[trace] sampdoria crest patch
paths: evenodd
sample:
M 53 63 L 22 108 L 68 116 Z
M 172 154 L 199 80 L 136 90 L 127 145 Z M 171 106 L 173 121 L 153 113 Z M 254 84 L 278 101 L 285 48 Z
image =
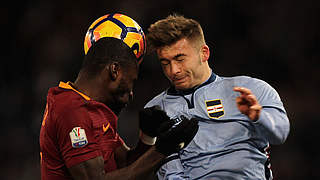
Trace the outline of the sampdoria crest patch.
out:
M 224 115 L 224 109 L 222 103 L 220 99 L 217 99 L 213 100 L 209 100 L 204 103 L 206 103 L 207 111 L 208 114 L 210 118 L 219 118 Z

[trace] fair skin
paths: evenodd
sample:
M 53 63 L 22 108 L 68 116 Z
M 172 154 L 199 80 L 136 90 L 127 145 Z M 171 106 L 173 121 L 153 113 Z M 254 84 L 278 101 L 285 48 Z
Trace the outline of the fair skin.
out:
M 205 44 L 201 44 L 195 43 L 185 38 L 182 38 L 175 43 L 171 45 L 162 47 L 157 50 L 157 54 L 161 64 L 164 73 L 171 83 L 178 90 L 185 90 L 190 89 L 199 85 L 205 82 L 210 76 L 211 72 L 208 62 L 209 57 L 210 53 L 209 47 Z M 233 90 L 240 93 L 240 96 L 236 98 L 236 103 L 238 108 L 240 112 L 248 116 L 250 120 L 254 121 L 258 120 L 262 108 L 255 96 L 249 89 L 242 87 L 234 87 Z
M 190 41 L 184 38 L 178 41 L 174 44 L 170 46 L 166 46 L 157 50 L 158 57 L 161 63 L 163 71 L 166 76 L 175 87 L 176 89 L 180 90 L 184 90 L 192 88 L 201 84 L 209 78 L 211 74 L 211 71 L 208 64 L 208 60 L 210 53 L 208 46 L 204 44 L 199 47 L 194 47 Z
M 238 108 L 240 112 L 248 116 L 250 120 L 255 121 L 257 121 L 259 117 L 262 107 L 257 100 L 255 95 L 250 91 L 252 90 L 242 87 L 234 87 L 234 89 L 233 90 L 240 93 L 240 97 L 239 95 L 236 99 L 236 103 Z

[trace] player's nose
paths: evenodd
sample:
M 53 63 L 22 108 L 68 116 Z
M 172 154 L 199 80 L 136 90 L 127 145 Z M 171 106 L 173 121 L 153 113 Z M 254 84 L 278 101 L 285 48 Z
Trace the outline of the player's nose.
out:
M 174 62 L 171 62 L 170 66 L 171 70 L 170 68 L 171 74 L 175 75 L 181 72 L 181 68 L 179 64 Z

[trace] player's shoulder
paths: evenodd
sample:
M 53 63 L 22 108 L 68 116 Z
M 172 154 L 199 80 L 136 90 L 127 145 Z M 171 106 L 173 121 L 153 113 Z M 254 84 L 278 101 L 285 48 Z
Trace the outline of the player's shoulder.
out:
M 75 127 L 87 126 L 91 126 L 92 122 L 90 117 L 89 112 L 93 110 L 90 100 L 88 101 L 76 92 L 72 90 L 56 87 L 50 89 L 48 95 L 47 101 L 48 113 L 48 117 L 51 119 L 47 121 L 46 126 L 53 132 L 57 131 L 70 132 L 71 129 Z
M 50 89 L 48 95 L 47 100 L 51 105 L 51 109 L 55 109 L 53 110 L 57 113 L 67 113 L 80 108 L 81 107 L 86 104 L 86 100 L 74 91 L 57 87 L 55 87 Z
M 167 92 L 167 90 L 164 91 L 154 97 L 149 101 L 148 102 L 145 106 L 146 107 L 144 108 L 149 107 L 156 105 L 161 105 L 163 99 L 164 99 Z
M 261 79 L 253 77 L 247 76 L 235 76 L 230 78 L 231 79 L 233 79 L 232 86 L 232 87 L 236 87 L 236 86 L 240 87 L 244 87 L 249 89 L 257 96 L 261 96 L 268 95 L 268 97 L 272 96 L 273 97 L 277 97 L 278 99 L 278 93 L 274 87 L 273 87 L 267 82 Z
M 233 85 L 236 86 L 246 87 L 269 86 L 269 84 L 265 81 L 261 79 L 249 76 L 242 75 L 242 76 L 223 77 L 219 77 L 218 81 L 219 81 L 223 82 L 221 83 L 232 82 Z

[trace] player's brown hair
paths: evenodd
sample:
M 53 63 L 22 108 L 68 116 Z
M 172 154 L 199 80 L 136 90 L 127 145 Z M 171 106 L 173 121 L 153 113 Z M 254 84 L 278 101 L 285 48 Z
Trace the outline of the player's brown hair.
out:
M 188 40 L 193 41 L 196 45 L 201 44 L 205 44 L 204 34 L 200 24 L 195 20 L 187 18 L 181 15 L 173 14 L 164 19 L 159 20 L 153 24 L 148 28 L 148 33 L 146 37 L 147 39 L 147 43 L 148 53 L 152 52 L 157 49 L 162 47 L 171 45 L 180 40 L 184 38 Z

